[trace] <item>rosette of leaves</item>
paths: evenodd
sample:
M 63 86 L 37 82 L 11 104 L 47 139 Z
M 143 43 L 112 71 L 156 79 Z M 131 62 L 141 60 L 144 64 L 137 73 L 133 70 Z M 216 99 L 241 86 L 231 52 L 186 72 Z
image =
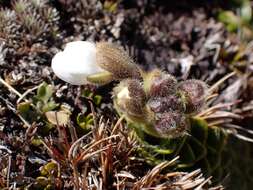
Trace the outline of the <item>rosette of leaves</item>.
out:
M 206 100 L 209 93 L 207 86 L 204 82 L 197 80 L 188 80 L 179 82 L 171 75 L 156 70 L 143 75 L 143 82 L 136 80 L 123 80 L 114 90 L 114 104 L 117 111 L 126 118 L 128 124 L 133 130 L 134 134 L 140 143 L 139 153 L 144 157 L 149 164 L 155 165 L 165 160 L 173 159 L 174 157 L 179 156 L 179 159 L 174 169 L 191 171 L 197 168 L 201 168 L 206 176 L 214 176 L 213 181 L 219 182 L 226 174 L 223 169 L 227 166 L 227 160 L 222 159 L 224 150 L 227 140 L 227 132 L 223 129 L 215 125 L 215 118 L 223 118 L 222 114 L 218 116 L 213 114 L 218 110 L 215 108 L 206 108 Z M 229 117 L 229 114 L 224 114 L 224 117 Z M 205 119 L 210 117 L 211 121 Z M 212 109 L 209 111 L 205 110 Z
M 57 10 L 50 5 L 49 1 L 45 0 L 16 0 L 11 2 L 11 8 L 0 8 L 0 37 L 6 40 L 7 46 L 13 48 L 17 49 L 25 46 L 29 46 L 34 43 L 40 42 L 43 38 L 44 44 L 46 39 L 49 41 L 55 39 L 58 29 L 58 25 L 59 15 Z
M 46 123 L 44 130 L 46 131 L 52 128 L 52 123 L 51 125 L 47 118 L 46 120 L 46 115 L 59 106 L 52 98 L 53 94 L 53 89 L 52 85 L 48 85 L 48 84 L 44 82 L 38 87 L 36 95 L 34 96 L 33 97 L 31 101 L 25 101 L 18 104 L 17 107 L 18 113 L 27 121 L 29 121 L 29 123 L 38 122 Z
M 58 172 L 58 167 L 57 163 L 53 162 L 49 162 L 42 167 L 41 166 L 40 173 L 41 174 L 40 176 L 36 178 L 36 182 L 33 184 L 33 188 L 38 189 L 49 190 L 59 188 L 59 187 L 61 183 L 59 178 L 60 174 L 59 170 Z
M 212 182 L 219 182 L 227 173 L 223 171 L 227 168 L 228 164 L 225 159 L 222 159 L 224 151 L 224 147 L 227 141 L 227 133 L 223 130 L 218 127 L 209 127 L 207 122 L 201 118 L 192 118 L 190 121 L 190 130 L 188 131 L 189 135 L 173 139 L 169 138 L 159 138 L 151 136 L 146 133 L 138 128 L 137 126 L 133 126 L 136 130 L 137 137 L 140 141 L 142 145 L 139 149 L 139 153 L 144 156 L 147 162 L 152 165 L 155 165 L 165 160 L 171 159 L 176 156 L 179 156 L 179 160 L 175 166 L 175 169 L 185 171 L 191 171 L 197 168 L 201 168 L 203 173 L 207 176 L 213 176 Z

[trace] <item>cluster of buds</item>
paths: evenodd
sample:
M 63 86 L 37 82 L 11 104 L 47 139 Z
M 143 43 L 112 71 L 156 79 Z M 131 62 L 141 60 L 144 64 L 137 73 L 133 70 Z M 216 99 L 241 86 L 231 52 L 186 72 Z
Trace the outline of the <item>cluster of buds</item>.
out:
M 144 130 L 151 135 L 161 137 L 175 138 L 181 136 L 186 133 L 189 126 L 188 118 L 190 114 L 198 113 L 204 105 L 207 91 L 207 87 L 204 82 L 197 80 L 190 80 L 179 82 L 172 76 L 159 70 L 155 70 L 142 75 L 142 80 L 131 79 L 123 80 L 114 90 L 114 101 L 116 109 L 122 114 L 124 114 L 129 121 L 135 123 L 140 123 Z
M 207 87 L 204 82 L 197 80 L 188 80 L 179 82 L 172 76 L 159 70 L 154 70 L 150 72 L 144 72 L 136 65 L 126 51 L 119 47 L 107 42 L 101 42 L 96 44 L 84 41 L 70 42 L 63 51 L 56 54 L 52 61 L 52 66 L 53 70 L 58 77 L 72 84 L 79 85 L 85 84 L 88 82 L 96 84 L 104 84 L 114 80 L 121 81 L 114 89 L 113 94 L 114 105 L 118 113 L 124 115 L 128 122 L 133 123 L 137 126 L 141 127 L 144 131 L 151 135 L 159 137 L 174 138 L 181 136 L 186 133 L 189 127 L 188 120 L 190 114 L 199 112 L 204 105 L 207 94 Z

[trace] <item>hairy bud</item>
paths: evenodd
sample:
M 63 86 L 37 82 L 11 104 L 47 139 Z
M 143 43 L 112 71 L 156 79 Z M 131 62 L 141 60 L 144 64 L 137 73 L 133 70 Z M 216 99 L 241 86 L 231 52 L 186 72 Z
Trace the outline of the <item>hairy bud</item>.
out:
M 148 93 L 150 97 L 164 97 L 172 94 L 175 93 L 175 92 L 177 81 L 174 77 L 168 74 L 166 74 L 158 70 L 155 70 L 151 72 L 144 77 L 144 82 L 145 88 Z
M 156 113 L 161 113 L 171 111 L 178 111 L 182 113 L 185 111 L 186 107 L 185 103 L 180 96 L 175 94 L 176 95 L 170 95 L 166 97 L 158 97 L 150 98 L 148 102 L 148 107 L 149 105 L 150 109 Z
M 182 93 L 185 98 L 186 102 L 186 113 L 192 113 L 200 111 L 200 109 L 204 106 L 205 102 L 205 99 L 207 95 L 207 86 L 203 81 L 197 80 L 188 80 L 180 83 L 179 82 L 178 88 Z
M 131 79 L 128 79 L 121 81 L 119 85 L 118 86 L 114 88 L 114 94 L 115 100 L 114 102 L 117 109 L 131 118 L 131 117 L 135 117 L 139 118 L 143 117 L 145 111 L 144 109 L 146 97 L 145 93 L 142 87 L 140 82 L 137 80 Z
M 165 113 L 160 115 L 154 127 L 158 134 L 162 137 L 171 138 L 175 138 L 183 135 L 187 129 L 189 125 L 188 125 L 185 117 L 183 114 L 176 112 L 167 112 Z
M 167 74 L 160 77 L 155 78 L 151 85 L 150 92 L 150 96 L 163 97 L 167 96 L 174 93 L 175 91 L 176 84 L 177 82 L 174 77 L 168 74 Z
M 115 80 L 120 80 L 128 78 L 139 79 L 141 78 L 140 70 L 138 67 L 131 58 L 127 52 L 120 47 L 114 44 L 106 42 L 100 42 L 96 44 L 97 53 L 96 51 L 96 60 L 98 65 L 103 69 L 113 74 L 112 75 Z

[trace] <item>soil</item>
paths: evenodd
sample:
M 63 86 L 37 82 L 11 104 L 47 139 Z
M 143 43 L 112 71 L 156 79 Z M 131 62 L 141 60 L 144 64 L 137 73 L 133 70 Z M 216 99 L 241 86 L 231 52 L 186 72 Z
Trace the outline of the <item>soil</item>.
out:
M 90 89 L 103 97 L 101 105 L 95 106 L 96 112 L 112 121 L 116 121 L 117 117 L 112 108 L 111 99 L 108 95 L 115 83 L 94 89 L 90 86 L 74 86 L 67 84 L 56 77 L 53 73 L 50 66 L 52 57 L 57 51 L 62 50 L 67 42 L 75 40 L 110 41 L 123 46 L 140 66 L 146 70 L 159 68 L 177 77 L 178 80 L 184 80 L 188 78 L 204 79 L 210 86 L 229 73 L 238 70 L 241 78 L 244 72 L 248 70 L 247 65 L 252 64 L 250 55 L 245 53 L 247 64 L 232 65 L 234 56 L 240 48 L 242 43 L 237 35 L 228 32 L 223 24 L 217 20 L 217 14 L 220 10 L 232 7 L 223 1 L 181 0 L 177 2 L 165 0 L 121 0 L 115 10 L 111 11 L 103 7 L 103 2 L 88 0 L 85 6 L 82 1 L 64 0 L 52 0 L 48 6 L 55 9 L 58 13 L 57 21 L 53 22 L 58 26 L 58 34 L 53 37 L 42 34 L 36 39 L 31 39 L 31 34 L 26 30 L 27 41 L 16 36 L 16 45 L 12 45 L 0 34 L 0 76 L 14 88 L 22 94 L 27 90 L 34 88 L 44 81 L 53 85 L 55 92 L 53 96 L 56 103 L 62 103 L 71 109 L 73 125 L 77 125 L 76 118 L 79 113 L 84 113 L 86 109 L 90 110 L 89 100 L 81 96 L 83 89 Z M 0 84 L 0 145 L 7 147 L 12 151 L 11 180 L 15 179 L 21 185 L 23 179 L 27 182 L 34 180 L 33 176 L 38 176 L 41 163 L 31 162 L 32 158 L 46 160 L 50 158 L 46 151 L 41 152 L 35 147 L 31 147 L 26 144 L 26 129 L 17 114 L 17 104 L 18 96 L 14 93 L 10 93 L 7 87 Z M 251 127 L 253 115 L 251 111 L 245 110 L 247 106 L 252 105 L 252 85 L 240 85 L 240 90 L 233 92 L 235 96 L 232 100 L 243 99 L 234 110 L 244 116 L 245 129 Z M 221 85 L 219 92 L 221 96 L 217 102 L 226 102 L 231 100 L 226 97 L 225 90 L 237 81 L 238 77 L 233 77 Z M 11 9 L 13 1 L 0 1 L 2 9 Z M 36 94 L 36 90 L 32 90 L 25 98 L 30 99 Z

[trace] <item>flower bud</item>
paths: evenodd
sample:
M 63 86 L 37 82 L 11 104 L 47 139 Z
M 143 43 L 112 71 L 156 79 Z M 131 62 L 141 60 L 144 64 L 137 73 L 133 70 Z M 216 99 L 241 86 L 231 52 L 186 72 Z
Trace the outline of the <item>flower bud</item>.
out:
M 144 77 L 144 85 L 145 89 L 148 93 L 150 97 L 164 97 L 175 93 L 176 92 L 176 88 L 177 80 L 172 76 L 168 74 L 166 74 L 158 70 L 155 70 L 151 72 Z
M 140 71 L 138 67 L 124 50 L 110 43 L 102 42 L 96 44 L 91 42 L 85 41 L 77 41 L 68 43 L 63 51 L 58 53 L 53 57 L 52 62 L 52 68 L 55 74 L 61 79 L 65 81 L 74 85 L 81 85 L 85 84 L 89 82 L 99 84 L 104 84 L 109 82 L 113 80 L 121 80 L 127 78 L 140 78 Z
M 154 127 L 157 132 L 161 137 L 166 138 L 174 138 L 179 137 L 185 134 L 189 127 L 189 125 L 187 122 L 186 118 L 183 114 L 176 112 L 167 112 L 165 113 L 160 115 Z
M 161 113 L 171 111 L 178 111 L 184 114 L 186 107 L 185 103 L 179 95 L 175 94 L 176 95 L 170 95 L 166 97 L 156 97 L 149 99 L 148 104 L 148 105 L 153 112 L 157 113 Z
M 137 80 L 131 79 L 128 79 L 121 81 L 119 85 L 118 86 L 114 88 L 114 102 L 116 109 L 126 115 L 126 116 L 130 117 L 130 119 L 134 117 L 138 118 L 142 118 L 145 113 L 144 107 L 146 98 L 145 93 L 142 87 L 140 82 Z
M 100 67 L 109 72 L 112 73 L 114 80 L 121 80 L 129 78 L 136 79 L 140 79 L 141 77 L 140 70 L 126 51 L 122 48 L 114 44 L 105 42 L 100 42 L 96 44 L 97 49 L 97 53 L 96 57 L 97 59 L 97 63 Z
M 181 82 L 180 82 L 178 86 L 179 91 L 182 92 L 183 96 L 185 97 L 186 105 L 186 113 L 190 113 L 199 112 L 204 105 L 205 103 L 205 99 L 207 95 L 207 86 L 203 81 L 197 80 L 189 80 Z

